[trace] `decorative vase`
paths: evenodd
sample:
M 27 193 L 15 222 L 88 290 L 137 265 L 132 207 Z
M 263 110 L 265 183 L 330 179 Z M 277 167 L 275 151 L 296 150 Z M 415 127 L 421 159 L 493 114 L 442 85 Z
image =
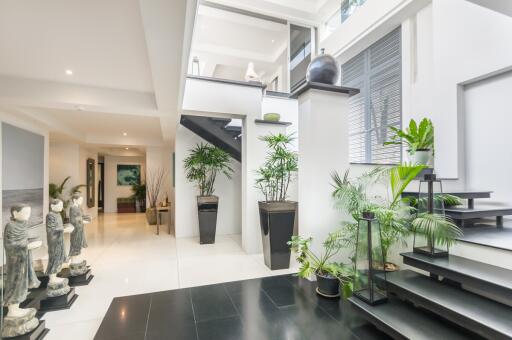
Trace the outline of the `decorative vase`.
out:
M 332 85 L 336 84 L 339 78 L 340 70 L 339 65 L 335 58 L 330 55 L 324 53 L 325 49 L 321 49 L 321 54 L 312 60 L 309 65 L 307 70 L 306 77 L 307 81 Z
M 145 213 L 146 215 L 147 223 L 150 225 L 156 225 L 157 223 L 157 213 L 156 208 L 147 208 Z
M 410 149 L 409 152 L 410 162 L 416 165 L 428 165 L 430 160 L 431 154 L 431 150 L 429 149 L 419 149 L 414 152 L 412 155 Z
M 264 120 L 267 121 L 277 122 L 280 121 L 280 114 L 278 113 L 268 113 L 264 114 Z
M 289 268 L 291 251 L 287 243 L 292 237 L 295 225 L 295 220 L 298 204 L 297 202 L 286 201 L 284 202 L 259 202 L 260 222 L 263 247 L 264 259 L 265 264 L 272 270 L 283 269 Z
M 317 286 L 317 293 L 322 296 L 330 298 L 340 297 L 340 292 L 339 290 L 340 284 L 339 280 L 335 277 L 328 275 L 323 274 L 316 272 Z
M 211 244 L 215 243 L 216 227 L 218 207 L 219 201 L 219 197 L 211 195 L 213 196 L 197 196 L 199 226 L 200 240 L 200 244 Z

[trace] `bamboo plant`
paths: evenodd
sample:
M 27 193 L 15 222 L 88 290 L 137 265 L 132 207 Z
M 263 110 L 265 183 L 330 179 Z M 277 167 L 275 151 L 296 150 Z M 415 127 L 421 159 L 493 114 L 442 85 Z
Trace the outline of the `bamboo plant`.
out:
M 298 157 L 296 152 L 290 149 L 295 139 L 292 135 L 281 134 L 271 134 L 259 138 L 266 143 L 269 150 L 265 163 L 257 171 L 256 187 L 259 188 L 265 197 L 265 201 L 269 202 L 282 201 L 286 201 L 289 186 L 298 170 Z

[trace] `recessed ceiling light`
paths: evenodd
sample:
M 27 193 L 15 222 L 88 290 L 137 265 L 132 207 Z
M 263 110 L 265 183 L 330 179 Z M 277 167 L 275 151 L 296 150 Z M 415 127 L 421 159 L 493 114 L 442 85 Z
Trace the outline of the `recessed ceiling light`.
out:
M 276 41 L 273 39 L 270 41 L 273 43 Z
M 127 148 L 126 146 L 125 150 L 129 150 L 128 146 Z
M 127 136 L 127 132 L 123 132 L 123 136 Z
M 66 75 L 73 75 L 73 71 L 69 69 L 68 69 L 65 71 Z

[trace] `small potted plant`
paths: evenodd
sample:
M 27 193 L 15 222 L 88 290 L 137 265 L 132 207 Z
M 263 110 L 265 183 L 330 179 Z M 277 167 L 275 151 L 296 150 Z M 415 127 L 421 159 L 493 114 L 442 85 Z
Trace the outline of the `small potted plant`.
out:
M 62 219 L 64 224 L 69 223 L 69 216 L 67 216 L 68 207 L 71 202 L 71 196 L 76 192 L 80 192 L 81 187 L 86 187 L 86 185 L 82 184 L 77 185 L 71 188 L 68 195 L 65 194 L 64 191 L 66 184 L 71 178 L 71 176 L 67 176 L 59 185 L 52 183 L 49 184 L 49 194 L 50 198 L 54 199 L 58 199 L 62 200 L 63 204 L 63 209 L 61 212 Z
M 390 141 L 384 143 L 384 145 L 389 145 L 391 144 L 400 145 L 404 142 L 406 143 L 408 152 L 410 157 L 410 161 L 414 164 L 427 165 L 433 153 L 434 147 L 434 127 L 432 122 L 430 119 L 424 118 L 418 125 L 414 119 L 410 119 L 409 127 L 404 130 L 399 129 L 395 127 L 389 127 L 395 134 L 390 137 Z
M 289 268 L 290 258 L 290 250 L 286 242 L 291 239 L 294 230 L 298 203 L 286 200 L 288 189 L 298 169 L 298 154 L 290 149 L 291 145 L 294 140 L 293 135 L 277 134 L 272 134 L 259 138 L 266 143 L 269 150 L 265 163 L 257 172 L 256 187 L 260 189 L 266 200 L 259 202 L 260 222 L 262 235 L 264 259 L 267 266 L 272 270 Z
M 311 251 L 310 246 L 313 238 L 303 238 L 294 235 L 288 243 L 295 254 L 297 259 L 301 266 L 299 270 L 298 275 L 303 278 L 310 278 L 313 274 L 316 275 L 317 289 L 317 293 L 322 296 L 330 298 L 340 297 L 340 283 L 343 289 L 343 297 L 351 296 L 353 283 L 353 267 L 332 261 L 333 257 L 337 255 L 342 248 L 340 237 L 338 233 L 330 233 L 323 245 L 325 252 L 319 256 Z
M 139 184 L 133 184 L 131 190 L 132 188 L 133 195 L 130 197 L 135 200 L 136 206 L 136 212 L 145 212 L 146 192 L 146 185 L 145 183 L 141 183 Z
M 200 244 L 210 244 L 215 242 L 216 224 L 219 199 L 218 196 L 213 195 L 215 181 L 219 173 L 224 174 L 227 178 L 231 178 L 233 171 L 230 162 L 230 157 L 228 153 L 221 149 L 212 145 L 200 143 L 190 150 L 190 154 L 184 161 L 184 166 L 188 180 L 195 183 L 199 191 L 197 198 L 199 224 L 200 240 Z

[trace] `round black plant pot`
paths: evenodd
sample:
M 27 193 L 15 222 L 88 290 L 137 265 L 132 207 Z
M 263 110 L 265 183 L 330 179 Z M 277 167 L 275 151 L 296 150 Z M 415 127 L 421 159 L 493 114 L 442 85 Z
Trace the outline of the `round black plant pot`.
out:
M 338 279 L 328 274 L 324 274 L 316 273 L 317 283 L 317 293 L 325 297 L 334 298 L 341 296 L 339 291 L 340 283 Z

